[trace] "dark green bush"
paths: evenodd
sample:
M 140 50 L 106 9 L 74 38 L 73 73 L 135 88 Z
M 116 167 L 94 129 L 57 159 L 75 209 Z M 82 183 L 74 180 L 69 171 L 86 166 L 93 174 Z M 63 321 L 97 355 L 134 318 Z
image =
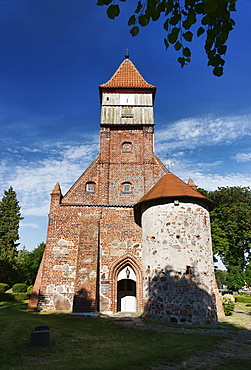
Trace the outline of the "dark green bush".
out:
M 31 293 L 33 289 L 33 285 L 31 285 L 27 288 L 27 292 L 30 293 Z
M 26 293 L 27 291 L 27 286 L 26 284 L 18 283 L 16 284 L 14 284 L 12 288 L 13 293 Z
M 251 303 L 251 296 L 235 296 L 235 302 L 244 303 Z
M 9 286 L 8 284 L 4 283 L 0 283 L 0 293 L 4 293 L 8 290 Z
M 0 302 L 13 301 L 15 301 L 15 298 L 13 294 L 9 293 L 0 293 Z
M 12 293 L 13 297 L 14 295 L 14 300 L 18 301 L 27 300 L 29 299 L 29 293 L 25 292 L 27 293 Z
M 0 293 L 0 302 L 14 301 L 18 301 L 27 300 L 29 299 L 29 293 Z
M 231 301 L 227 301 L 229 302 L 223 302 L 223 307 L 225 315 L 228 316 L 232 315 L 232 314 L 234 311 L 234 303 Z

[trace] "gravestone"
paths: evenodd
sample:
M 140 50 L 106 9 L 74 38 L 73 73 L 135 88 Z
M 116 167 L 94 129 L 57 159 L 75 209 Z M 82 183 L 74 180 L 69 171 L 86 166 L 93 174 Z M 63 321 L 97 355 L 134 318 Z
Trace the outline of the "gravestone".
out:
M 49 345 L 50 337 L 50 328 L 47 326 L 37 326 L 33 332 L 32 330 L 31 337 L 31 346 L 47 346 Z

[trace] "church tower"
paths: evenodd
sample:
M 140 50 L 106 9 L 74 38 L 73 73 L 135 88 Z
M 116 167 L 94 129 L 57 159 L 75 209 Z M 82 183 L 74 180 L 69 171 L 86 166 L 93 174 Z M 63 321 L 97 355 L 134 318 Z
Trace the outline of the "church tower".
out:
M 100 153 L 63 197 L 58 183 L 52 193 L 45 253 L 38 274 L 30 304 L 38 304 L 42 309 L 61 310 L 71 310 L 75 312 L 109 312 L 126 311 L 143 312 L 141 228 L 134 221 L 133 205 L 168 171 L 155 155 L 153 146 L 154 122 L 153 107 L 156 87 L 146 82 L 133 63 L 127 57 L 108 81 L 99 86 L 101 105 L 100 138 Z

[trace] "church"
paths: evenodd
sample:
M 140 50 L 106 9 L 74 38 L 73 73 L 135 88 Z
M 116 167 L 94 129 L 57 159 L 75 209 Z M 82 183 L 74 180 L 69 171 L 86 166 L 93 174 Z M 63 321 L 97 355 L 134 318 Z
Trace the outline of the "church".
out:
M 197 191 L 192 179 L 187 184 L 173 174 L 169 172 L 154 152 L 154 114 L 153 110 L 156 88 L 145 80 L 126 54 L 125 58 L 111 78 L 99 86 L 101 106 L 100 133 L 100 153 L 64 196 L 61 192 L 60 184 L 56 183 L 51 195 L 46 246 L 29 304 L 45 310 L 62 310 L 80 314 L 132 312 L 175 322 L 200 323 L 212 323 L 217 321 L 217 289 L 215 281 L 211 240 L 209 211 L 213 208 L 213 203 Z

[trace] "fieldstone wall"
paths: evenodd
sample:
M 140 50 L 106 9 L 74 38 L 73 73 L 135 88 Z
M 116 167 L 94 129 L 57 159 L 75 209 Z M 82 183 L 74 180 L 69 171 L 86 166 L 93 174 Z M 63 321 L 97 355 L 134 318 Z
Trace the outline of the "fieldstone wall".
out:
M 209 213 L 205 208 L 200 205 L 190 203 L 176 202 L 177 206 L 173 203 L 155 205 L 146 209 L 142 215 L 142 246 L 143 280 L 145 314 L 150 317 L 166 319 L 172 322 L 184 322 L 197 324 L 212 323 L 217 321 L 215 290 L 215 283 L 211 237 Z

